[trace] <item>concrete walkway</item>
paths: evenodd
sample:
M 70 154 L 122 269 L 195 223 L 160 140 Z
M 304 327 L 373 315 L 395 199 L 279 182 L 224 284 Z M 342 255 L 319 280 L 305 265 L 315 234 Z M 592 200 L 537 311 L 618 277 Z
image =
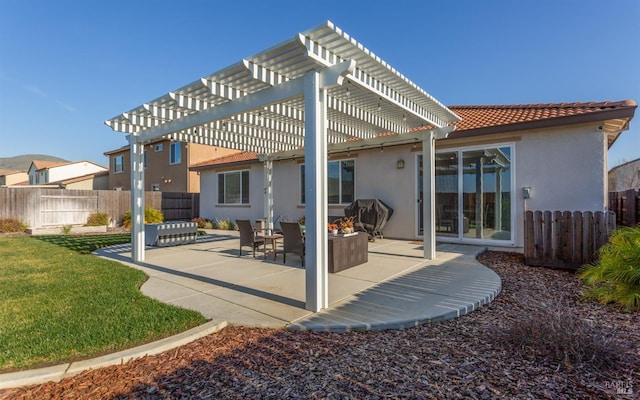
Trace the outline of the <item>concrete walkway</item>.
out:
M 119 261 L 146 272 L 150 277 L 141 288 L 143 293 L 161 301 L 201 312 L 210 322 L 178 335 L 131 349 L 91 359 L 49 367 L 0 375 L 0 389 L 60 380 L 88 369 L 120 364 L 134 358 L 155 354 L 177 347 L 224 328 L 227 324 L 341 332 L 357 329 L 382 329 L 410 327 L 463 315 L 491 301 L 501 290 L 501 281 L 497 274 L 476 261 L 476 256 L 485 248 L 446 244 L 437 245 L 437 260 L 427 261 L 422 259 L 423 251 L 420 243 L 385 239 L 369 243 L 369 262 L 329 276 L 329 309 L 314 314 L 304 308 L 305 272 L 296 256 L 291 254 L 285 266 L 280 253 L 275 261 L 270 253 L 266 259 L 260 254 L 255 260 L 247 250 L 239 257 L 237 232 L 211 233 L 199 238 L 196 244 L 163 248 L 147 248 L 145 264 L 130 264 L 130 245 L 113 246 L 96 252 L 100 256 Z
M 130 245 L 110 247 L 96 252 L 101 256 L 116 260 L 144 271 L 151 277 L 142 287 L 142 293 L 161 301 L 198 311 L 211 320 L 236 325 L 318 330 L 343 332 L 354 329 L 380 329 L 409 327 L 463 315 L 492 300 L 502 288 L 500 278 L 491 270 L 478 263 L 475 258 L 484 249 L 479 247 L 447 244 L 437 245 L 437 260 L 429 261 L 422 259 L 423 251 L 420 243 L 399 240 L 381 239 L 369 243 L 369 262 L 334 274 L 329 274 L 329 309 L 314 314 L 305 309 L 305 273 L 297 256 L 291 253 L 283 265 L 281 253 L 274 262 L 272 252 L 265 259 L 261 251 L 254 259 L 248 246 L 239 257 L 237 232 L 219 232 L 198 238 L 197 244 L 159 248 L 147 248 L 145 262 L 141 264 L 130 263 Z

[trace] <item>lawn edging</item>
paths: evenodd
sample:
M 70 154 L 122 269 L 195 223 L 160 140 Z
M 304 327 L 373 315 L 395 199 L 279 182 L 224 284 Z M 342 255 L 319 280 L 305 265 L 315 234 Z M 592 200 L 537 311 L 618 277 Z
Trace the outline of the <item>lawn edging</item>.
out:
M 150 355 L 155 355 L 189 343 L 205 336 L 219 332 L 228 326 L 227 321 L 217 322 L 212 321 L 175 335 L 136 347 L 94 358 L 61 364 L 54 366 L 8 373 L 0 374 L 0 389 L 10 388 L 43 383 L 51 381 L 57 382 L 65 378 L 73 376 L 89 369 L 96 369 L 108 366 L 122 364 L 134 359 Z

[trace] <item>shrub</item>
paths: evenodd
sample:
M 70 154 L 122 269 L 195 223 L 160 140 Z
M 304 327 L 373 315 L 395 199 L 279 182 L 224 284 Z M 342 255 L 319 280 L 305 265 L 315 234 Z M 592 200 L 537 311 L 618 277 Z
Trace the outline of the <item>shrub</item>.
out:
M 0 220 L 0 232 L 3 233 L 17 232 L 21 232 L 27 229 L 27 226 L 19 220 L 15 218 L 4 218 Z
M 192 222 L 196 222 L 199 229 L 211 229 L 213 228 L 213 224 L 210 220 L 203 218 L 199 217 L 193 219 Z
M 146 207 L 145 212 L 144 223 L 159 223 L 164 221 L 163 215 L 161 211 L 150 207 Z M 126 228 L 131 228 L 131 210 L 128 210 L 123 217 L 123 221 L 122 225 Z
M 235 224 L 228 218 L 220 219 L 221 218 L 216 218 L 214 225 L 215 229 L 228 230 L 236 230 L 237 228 Z
M 109 216 L 107 213 L 103 212 L 97 212 L 90 214 L 87 220 L 87 222 L 85 226 L 100 226 L 109 225 Z
M 609 303 L 615 303 L 627 311 L 640 311 L 640 225 L 633 227 L 627 227 L 616 230 L 611 237 L 609 243 L 602 247 L 599 252 L 599 261 L 593 264 L 583 266 L 577 273 L 587 287 L 583 297 L 595 299 L 604 304 Z
M 504 343 L 510 351 L 520 356 L 529 358 L 542 363 L 548 362 L 557 364 L 558 368 L 563 366 L 569 369 L 589 364 L 597 368 L 605 368 L 615 366 L 624 350 L 611 336 L 609 332 L 602 331 L 570 311 L 560 302 L 549 308 L 538 307 L 530 312 L 523 312 L 515 318 L 510 319 L 504 331 L 497 333 L 501 340 L 496 343 Z

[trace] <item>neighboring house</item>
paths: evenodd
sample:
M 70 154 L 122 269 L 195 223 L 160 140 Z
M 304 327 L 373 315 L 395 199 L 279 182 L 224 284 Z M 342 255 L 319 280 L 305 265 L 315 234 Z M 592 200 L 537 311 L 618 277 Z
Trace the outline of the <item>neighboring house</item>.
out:
M 608 173 L 609 181 L 609 191 L 614 192 L 623 191 L 633 189 L 640 189 L 640 158 L 626 162 L 612 168 Z
M 632 100 L 615 102 L 477 106 L 453 106 L 449 108 L 462 118 L 448 138 L 436 141 L 436 232 L 439 241 L 501 246 L 522 247 L 524 239 L 524 210 L 603 211 L 607 209 L 607 151 L 623 130 L 627 130 L 637 106 Z M 341 146 L 339 151 L 330 145 L 328 167 L 329 215 L 340 216 L 347 205 L 357 199 L 378 198 L 393 208 L 394 213 L 384 230 L 385 237 L 414 240 L 422 237 L 422 141 L 408 135 L 383 134 L 373 139 L 351 141 L 352 147 Z M 201 182 L 200 213 L 203 218 L 259 219 L 264 217 L 264 184 L 263 165 L 255 153 L 244 152 L 195 164 L 190 170 L 199 172 Z M 281 159 L 274 153 L 273 173 L 274 215 L 276 220 L 294 220 L 304 215 L 304 160 L 301 153 Z
M 29 185 L 59 185 L 59 182 L 98 173 L 107 171 L 107 168 L 89 161 L 65 162 L 59 162 L 38 160 L 34 160 L 31 164 L 28 173 Z
M 145 190 L 150 191 L 179 192 L 200 192 L 200 182 L 197 172 L 189 171 L 189 165 L 213 158 L 227 155 L 238 151 L 192 143 L 188 143 L 166 140 L 146 144 L 144 152 Z M 109 157 L 110 163 L 108 188 L 114 190 L 131 190 L 130 146 L 126 146 L 121 148 L 103 153 Z
M 81 190 L 109 190 L 109 171 L 103 171 L 94 173 L 81 176 L 50 183 L 53 184 L 57 184 L 59 188 Z
M 0 186 L 24 185 L 28 184 L 29 177 L 27 171 L 21 170 L 12 170 L 4 169 L 0 171 Z

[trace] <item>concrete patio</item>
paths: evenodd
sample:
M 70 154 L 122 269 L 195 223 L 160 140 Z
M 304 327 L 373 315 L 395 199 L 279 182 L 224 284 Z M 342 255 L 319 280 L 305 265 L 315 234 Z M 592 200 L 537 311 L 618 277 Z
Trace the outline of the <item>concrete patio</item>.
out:
M 243 255 L 239 256 L 239 233 L 231 231 L 208 231 L 207 235 L 199 237 L 196 244 L 159 248 L 147 246 L 145 263 L 131 264 L 131 245 L 122 245 L 99 250 L 98 255 L 121 262 L 143 271 L 151 277 L 142 287 L 142 293 L 163 302 L 198 311 L 211 320 L 237 325 L 335 331 L 339 332 L 357 329 L 375 329 L 402 328 L 464 315 L 491 301 L 500 292 L 501 280 L 494 272 L 477 262 L 475 258 L 485 248 L 441 243 L 437 247 L 437 259 L 432 261 L 424 260 L 422 245 L 417 242 L 381 239 L 369 243 L 369 259 L 367 263 L 333 274 L 329 274 L 329 308 L 318 313 L 313 313 L 305 309 L 305 273 L 298 256 L 290 254 L 285 265 L 280 253 L 274 262 L 272 252 L 265 258 L 260 250 L 253 259 L 249 248 L 243 248 Z

